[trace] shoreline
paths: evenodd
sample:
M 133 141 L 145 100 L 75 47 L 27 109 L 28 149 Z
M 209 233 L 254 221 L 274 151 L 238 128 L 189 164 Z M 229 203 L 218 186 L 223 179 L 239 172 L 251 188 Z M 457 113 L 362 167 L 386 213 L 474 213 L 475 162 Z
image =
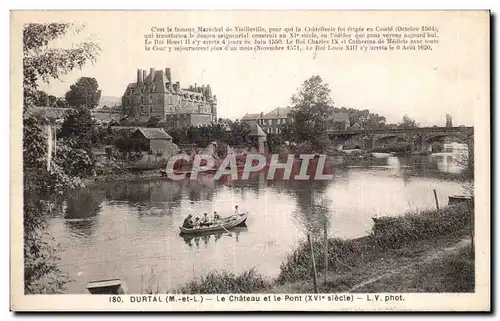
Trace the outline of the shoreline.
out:
M 162 179 L 169 180 L 171 179 L 161 175 L 159 168 L 155 170 L 145 170 L 115 174 L 103 175 L 99 175 L 92 178 L 88 178 L 84 180 L 84 187 L 91 187 L 101 183 L 118 182 L 124 182 L 145 181 Z M 474 182 L 472 178 L 465 178 L 462 173 L 451 173 L 435 171 L 428 171 L 427 175 L 409 174 L 410 177 L 430 177 L 448 181 Z M 349 164 L 345 163 L 340 165 L 336 164 L 333 167 L 334 171 L 336 169 L 347 170 L 350 168 L 368 168 L 372 167 L 364 161 L 353 162 Z M 189 178 L 187 177 L 182 180 L 189 180 Z M 293 181 L 292 176 L 289 180 Z M 277 177 L 275 178 L 278 180 L 281 178 Z M 208 175 L 206 174 L 199 173 L 202 175 Z M 260 172 L 255 172 L 256 174 Z

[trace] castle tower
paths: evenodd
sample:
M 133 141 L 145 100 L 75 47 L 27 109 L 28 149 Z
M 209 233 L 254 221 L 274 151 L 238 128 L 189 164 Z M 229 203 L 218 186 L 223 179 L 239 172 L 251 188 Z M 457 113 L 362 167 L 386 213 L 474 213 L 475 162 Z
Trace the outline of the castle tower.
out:
M 144 74 L 142 70 L 141 69 L 137 69 L 137 79 L 136 81 L 138 85 L 143 83 L 143 76 Z
M 209 100 L 210 105 L 211 109 L 212 118 L 212 122 L 216 123 L 217 121 L 217 100 L 215 95 L 214 94 L 213 99 Z

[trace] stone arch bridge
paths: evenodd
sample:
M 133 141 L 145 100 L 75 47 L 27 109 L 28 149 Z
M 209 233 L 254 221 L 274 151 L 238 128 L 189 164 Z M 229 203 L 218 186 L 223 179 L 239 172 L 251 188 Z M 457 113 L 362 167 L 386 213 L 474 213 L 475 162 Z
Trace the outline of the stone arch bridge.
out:
M 346 142 L 350 140 L 355 140 L 360 142 L 365 149 L 370 149 L 382 145 L 384 141 L 392 139 L 399 139 L 413 144 L 414 150 L 418 150 L 422 152 L 428 152 L 432 151 L 432 143 L 447 138 L 452 138 L 457 141 L 467 144 L 470 152 L 473 152 L 474 131 L 474 127 L 419 127 L 417 128 L 376 129 L 366 130 L 329 130 L 328 134 L 334 145 L 337 150 L 341 150 Z

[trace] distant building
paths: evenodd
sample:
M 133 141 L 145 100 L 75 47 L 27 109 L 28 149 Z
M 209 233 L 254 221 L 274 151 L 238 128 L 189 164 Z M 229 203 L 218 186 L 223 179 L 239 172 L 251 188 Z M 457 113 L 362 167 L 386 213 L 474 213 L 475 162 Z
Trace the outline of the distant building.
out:
M 333 113 L 328 121 L 328 129 L 331 130 L 346 130 L 351 127 L 350 126 L 349 114 L 347 113 Z
M 254 123 L 258 124 L 263 131 L 268 134 L 280 134 L 280 127 L 288 121 L 290 120 L 290 113 L 292 109 L 291 107 L 287 107 L 283 108 L 279 107 L 266 114 L 262 113 L 258 114 L 246 114 L 242 117 L 241 121 L 249 123 Z
M 254 142 L 257 143 L 259 153 L 264 153 L 265 151 L 265 145 L 267 140 L 267 136 L 263 130 L 257 123 L 254 122 L 249 124 L 250 126 L 250 131 L 249 136 L 254 139 Z
M 241 121 L 249 123 L 257 123 L 266 134 L 280 134 L 280 127 L 284 124 L 292 121 L 291 116 L 292 107 L 283 108 L 279 107 L 266 114 L 262 113 L 259 114 L 255 113 L 251 114 L 247 113 L 241 119 Z M 328 121 L 328 128 L 332 130 L 347 130 L 350 126 L 350 122 L 348 113 L 333 113 L 331 117 Z
M 167 127 L 177 128 L 184 126 L 194 126 L 208 124 L 217 121 L 217 100 L 215 95 L 213 95 L 209 85 L 199 86 L 195 84 L 186 89 L 182 89 L 179 81 L 174 83 L 171 74 L 171 69 L 157 70 L 151 68 L 148 76 L 145 70 L 138 69 L 136 82 L 128 84 L 122 98 L 122 105 L 125 110 L 132 110 L 132 115 L 140 122 L 146 122 L 151 117 L 156 117 L 162 122 L 166 123 Z
M 352 127 L 351 125 L 349 129 L 352 130 L 363 130 L 363 127 L 358 123 L 353 124 Z
M 140 150 L 145 151 L 151 151 L 156 154 L 160 153 L 164 156 L 173 154 L 172 153 L 178 147 L 173 144 L 172 138 L 164 129 L 160 128 L 153 128 L 130 126 L 111 126 L 110 130 L 115 133 L 119 133 L 125 131 L 130 133 L 130 139 Z
M 132 135 L 131 138 L 135 140 L 142 141 L 146 147 L 154 153 L 160 153 L 164 155 L 172 150 L 172 137 L 166 132 L 160 128 L 150 128 L 138 127 Z

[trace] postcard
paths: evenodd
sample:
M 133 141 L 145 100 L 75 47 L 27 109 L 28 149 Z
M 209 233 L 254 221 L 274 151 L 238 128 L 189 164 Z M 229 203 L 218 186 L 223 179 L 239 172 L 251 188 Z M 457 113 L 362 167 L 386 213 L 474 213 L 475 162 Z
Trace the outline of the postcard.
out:
M 490 311 L 490 245 L 490 11 L 230 11 L 179 10 L 175 11 L 11 11 L 11 311 Z

